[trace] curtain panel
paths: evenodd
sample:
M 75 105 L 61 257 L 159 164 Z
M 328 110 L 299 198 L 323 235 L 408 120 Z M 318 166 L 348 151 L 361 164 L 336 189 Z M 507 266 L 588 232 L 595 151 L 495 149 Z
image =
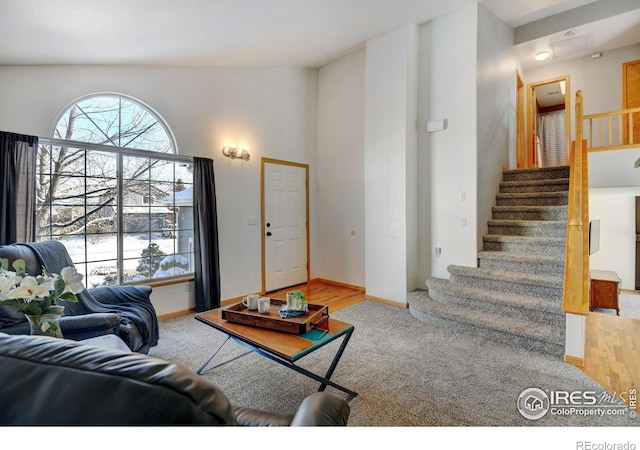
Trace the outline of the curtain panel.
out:
M 565 133 L 565 111 L 561 110 L 537 115 L 537 124 L 538 136 L 541 148 L 540 151 L 541 163 L 540 167 L 552 167 L 567 164 L 567 157 Z
M 196 311 L 200 312 L 219 307 L 221 302 L 218 233 L 213 159 L 195 157 L 193 174 L 194 192 L 193 204 L 194 216 L 194 239 L 195 281 L 194 285 Z
M 0 246 L 20 242 L 32 242 L 35 238 L 36 214 L 36 166 L 38 142 L 38 137 L 0 131 Z

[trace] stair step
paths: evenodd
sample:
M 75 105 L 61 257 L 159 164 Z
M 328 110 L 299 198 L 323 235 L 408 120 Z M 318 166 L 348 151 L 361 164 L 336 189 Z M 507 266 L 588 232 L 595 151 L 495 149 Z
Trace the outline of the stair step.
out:
M 568 201 L 568 192 L 544 192 L 542 193 L 500 193 L 496 195 L 496 206 L 544 206 L 567 205 Z
M 458 285 L 514 294 L 531 296 L 539 298 L 546 298 L 561 301 L 563 290 L 563 281 L 562 277 L 547 275 L 539 275 L 520 272 L 508 272 L 489 269 L 451 265 L 447 268 L 450 275 L 450 282 L 454 285 Z
M 519 169 L 505 170 L 503 173 L 503 181 L 520 181 L 562 178 L 569 178 L 569 166 L 556 166 L 554 167 L 524 169 Z
M 569 178 L 565 179 L 550 179 L 536 180 L 514 181 L 504 181 L 500 183 L 500 193 L 513 193 L 536 192 L 549 192 L 568 191 L 569 187 Z
M 491 251 L 501 251 L 509 253 L 524 253 L 534 255 L 543 255 L 564 258 L 565 252 L 565 245 L 566 239 L 562 238 L 548 238 L 520 236 L 496 235 L 485 235 L 483 238 L 484 246 L 484 250 Z
M 496 206 L 492 208 L 492 217 L 497 220 L 501 219 L 512 220 L 561 220 L 566 221 L 568 212 L 568 209 L 566 205 L 544 205 L 540 206 Z
M 519 320 L 506 320 L 504 316 L 474 310 L 470 311 L 453 305 L 444 305 L 431 299 L 428 294 L 417 297 L 408 296 L 409 312 L 415 317 L 424 322 L 436 326 L 443 327 L 508 345 L 561 357 L 564 353 L 564 328 L 551 325 L 544 325 L 534 322 Z
M 446 279 L 430 278 L 426 283 L 430 299 L 446 304 L 453 304 L 460 307 L 504 315 L 513 319 L 529 320 L 544 324 L 554 324 L 558 326 L 564 326 L 564 316 L 561 309 L 561 302 L 556 299 L 543 298 L 497 291 L 476 287 L 457 285 Z
M 551 237 L 566 238 L 566 221 L 554 221 L 512 220 L 500 219 L 498 220 L 488 220 L 488 235 L 495 235 L 524 236 L 543 237 Z
M 507 270 L 515 272 L 521 272 L 539 275 L 549 275 L 562 276 L 564 271 L 564 258 L 559 256 L 537 255 L 518 253 L 511 253 L 499 251 L 481 251 L 478 255 L 478 267 L 487 269 L 498 270 Z

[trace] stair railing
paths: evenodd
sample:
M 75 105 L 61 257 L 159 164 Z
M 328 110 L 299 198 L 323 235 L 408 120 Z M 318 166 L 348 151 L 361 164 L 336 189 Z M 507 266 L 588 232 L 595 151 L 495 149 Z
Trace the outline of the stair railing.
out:
M 576 137 L 572 144 L 570 159 L 570 168 L 568 214 L 564 279 L 563 302 L 562 307 L 564 312 L 584 315 L 588 315 L 589 285 L 589 238 L 588 225 L 589 221 L 588 206 L 588 160 L 587 141 L 583 138 L 584 128 L 583 104 L 582 91 L 576 93 L 575 115 Z
M 588 127 L 588 140 L 589 144 L 588 148 L 588 152 L 597 151 L 636 148 L 640 145 L 640 129 L 634 126 L 634 114 L 640 115 L 640 107 L 588 115 L 583 115 L 583 121 L 587 123 Z M 576 120 L 576 127 L 578 123 Z
M 577 91 L 575 106 L 575 139 L 572 143 L 570 159 L 570 174 L 567 230 L 564 281 L 563 302 L 563 312 L 585 315 L 588 314 L 589 290 L 589 226 L 588 195 L 589 191 L 588 172 L 588 152 L 636 148 L 640 147 L 640 126 L 636 126 L 640 115 L 640 107 L 587 115 L 583 115 L 583 98 L 582 91 Z M 584 123 L 588 126 L 588 140 L 584 138 Z M 634 128 L 634 117 L 636 123 Z

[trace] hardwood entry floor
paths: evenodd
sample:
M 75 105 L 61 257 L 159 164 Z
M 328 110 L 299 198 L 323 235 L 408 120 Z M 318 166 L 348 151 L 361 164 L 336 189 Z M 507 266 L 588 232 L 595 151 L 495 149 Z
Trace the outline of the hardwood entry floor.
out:
M 630 389 L 638 389 L 640 382 L 640 320 L 599 313 L 591 313 L 587 317 L 586 328 L 585 367 L 580 369 L 591 378 L 613 394 L 628 393 Z M 305 295 L 310 303 L 325 305 L 329 306 L 330 312 L 345 308 L 366 300 L 366 293 L 361 289 L 338 285 L 321 281 L 313 281 L 310 283 L 272 292 L 267 295 L 277 298 L 285 298 L 285 293 L 292 290 L 301 290 Z
M 629 318 L 595 312 L 591 312 L 586 318 L 585 366 L 581 370 L 613 394 L 627 393 L 632 389 L 638 390 L 640 386 L 640 319 Z M 640 412 L 640 407 L 635 409 Z

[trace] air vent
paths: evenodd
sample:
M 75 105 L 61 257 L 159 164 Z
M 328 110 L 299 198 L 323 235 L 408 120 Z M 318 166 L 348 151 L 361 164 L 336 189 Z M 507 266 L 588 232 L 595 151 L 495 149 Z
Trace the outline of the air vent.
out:
M 591 35 L 585 35 L 561 41 L 551 44 L 555 59 L 556 58 L 571 56 L 577 56 L 580 54 L 585 54 L 590 51 L 591 43 Z

